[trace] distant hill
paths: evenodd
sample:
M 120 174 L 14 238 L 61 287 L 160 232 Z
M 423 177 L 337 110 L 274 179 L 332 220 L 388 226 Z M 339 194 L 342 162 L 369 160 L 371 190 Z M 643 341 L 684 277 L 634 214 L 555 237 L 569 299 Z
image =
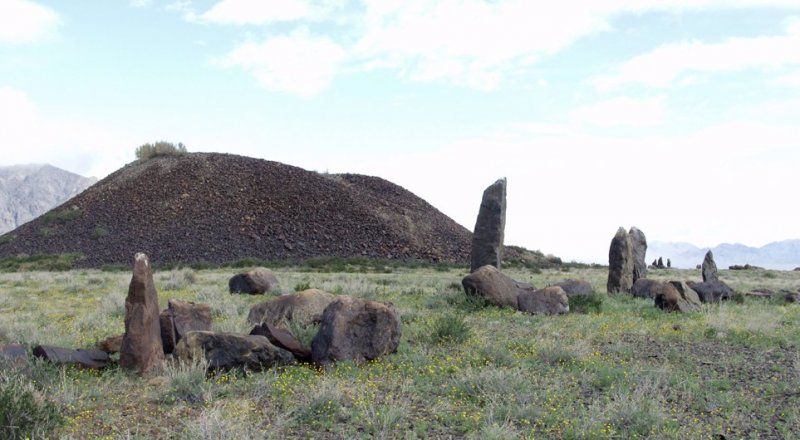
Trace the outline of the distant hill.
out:
M 721 268 L 727 268 L 732 265 L 740 265 L 749 264 L 771 269 L 789 270 L 800 266 L 800 240 L 786 240 L 769 244 L 759 248 L 751 247 L 740 244 L 722 244 L 710 249 L 713 251 L 717 265 Z M 653 242 L 648 246 L 647 257 L 648 263 L 661 256 L 671 259 L 674 267 L 681 268 L 693 268 L 698 264 L 702 264 L 704 255 L 710 248 L 700 248 L 688 243 L 675 243 Z
M 46 212 L 78 194 L 98 180 L 94 178 L 88 178 L 66 171 L 50 165 L 17 165 L 0 167 L 0 234 L 10 231 Z
M 95 268 L 107 264 L 129 264 L 135 252 L 147 252 L 157 264 L 206 262 L 220 264 L 247 258 L 287 261 L 299 261 L 322 256 L 453 262 L 459 263 L 468 261 L 471 239 L 471 232 L 402 187 L 380 178 L 349 174 L 332 175 L 322 174 L 275 162 L 227 154 L 191 153 L 178 156 L 160 157 L 128 164 L 72 199 L 0 240 L 0 257 L 18 255 L 80 253 L 85 257 L 77 265 Z M 476 216 L 481 194 L 475 194 Z

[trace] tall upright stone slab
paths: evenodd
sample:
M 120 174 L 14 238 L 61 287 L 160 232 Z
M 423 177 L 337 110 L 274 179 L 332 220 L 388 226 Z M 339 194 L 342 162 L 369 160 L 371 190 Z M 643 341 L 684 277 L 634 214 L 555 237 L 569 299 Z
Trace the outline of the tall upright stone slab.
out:
M 633 247 L 630 236 L 621 226 L 617 232 L 611 243 L 609 253 L 609 273 L 607 285 L 607 289 L 608 293 L 630 292 L 633 284 Z
M 123 337 L 120 355 L 120 366 L 143 373 L 148 372 L 160 363 L 164 358 L 160 329 L 158 300 L 153 281 L 152 270 L 147 255 L 138 252 L 135 257 L 133 274 L 125 304 L 125 333 Z
M 647 265 L 645 260 L 647 248 L 647 242 L 645 234 L 636 227 L 632 227 L 629 232 L 630 239 L 633 247 L 632 252 L 634 260 L 633 265 L 632 282 L 634 283 L 639 279 L 646 278 L 647 272 Z
M 506 214 L 506 192 L 507 182 L 504 177 L 488 187 L 484 192 L 473 236 L 471 251 L 471 273 L 484 265 L 489 265 L 500 268 L 501 264 Z
M 714 282 L 719 281 L 717 268 L 711 249 L 706 254 L 704 260 L 702 264 L 702 274 L 703 282 Z

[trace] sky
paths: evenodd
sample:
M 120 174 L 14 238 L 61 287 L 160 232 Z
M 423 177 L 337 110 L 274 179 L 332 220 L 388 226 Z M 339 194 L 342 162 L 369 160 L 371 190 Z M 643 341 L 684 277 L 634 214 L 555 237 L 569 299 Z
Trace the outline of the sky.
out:
M 753 246 L 800 237 L 800 2 L 793 0 L 562 0 L 557 2 L 526 0 L 100 0 L 64 1 L 0 0 L 0 164 L 48 163 L 85 175 L 103 177 L 134 159 L 135 146 L 155 140 L 182 142 L 192 151 L 227 152 L 283 162 L 311 170 L 376 175 L 404 186 L 469 229 L 473 228 L 483 189 L 500 177 L 508 178 L 507 242 L 578 261 L 606 262 L 608 246 L 618 226 L 639 226 L 651 241 L 689 242 L 702 247 L 733 241 Z

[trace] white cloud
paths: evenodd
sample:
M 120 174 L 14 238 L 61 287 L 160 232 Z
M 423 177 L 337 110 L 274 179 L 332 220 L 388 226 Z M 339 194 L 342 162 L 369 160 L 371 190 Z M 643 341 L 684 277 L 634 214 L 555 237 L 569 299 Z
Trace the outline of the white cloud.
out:
M 222 0 L 214 5 L 207 11 L 199 15 L 199 20 L 221 24 L 234 24 L 238 25 L 249 24 L 265 24 L 277 22 L 295 21 L 309 16 L 311 9 L 307 2 L 303 0 L 273 0 L 269 1 L 259 0 Z
M 130 5 L 133 7 L 137 8 L 141 8 L 149 6 L 152 2 L 152 0 L 130 0 Z
M 779 76 L 775 81 L 776 84 L 784 86 L 795 87 L 800 87 L 800 70 L 796 70 L 787 74 Z
M 603 127 L 629 126 L 640 127 L 658 125 L 664 120 L 665 114 L 661 98 L 637 99 L 626 97 L 618 97 L 590 105 L 581 107 L 572 112 L 572 118 L 577 123 L 583 123 Z
M 306 29 L 299 29 L 290 34 L 271 37 L 260 43 L 246 43 L 234 49 L 221 61 L 221 65 L 229 67 L 239 67 L 252 74 L 259 84 L 270 90 L 287 92 L 310 98 L 327 88 L 346 58 L 345 50 L 328 38 L 312 36 Z
M 28 0 L 1 0 L 0 5 L 0 43 L 28 43 L 41 41 L 53 37 L 60 23 L 60 19 L 57 13 L 49 8 Z
M 5 164 L 28 163 L 48 163 L 86 175 L 104 176 L 132 159 L 132 153 L 135 142 L 124 136 L 91 125 L 79 120 L 57 119 L 48 118 L 40 114 L 35 103 L 23 91 L 9 87 L 0 87 L 0 142 L 1 148 L 0 163 Z
M 593 79 L 600 90 L 608 90 L 627 84 L 637 83 L 653 87 L 665 88 L 687 80 L 691 82 L 698 79 L 691 75 L 741 71 L 748 69 L 773 69 L 789 66 L 800 65 L 800 28 L 795 21 L 788 21 L 786 33 L 782 35 L 747 38 L 731 38 L 719 43 L 706 43 L 694 41 L 663 45 L 650 52 L 636 57 L 624 63 L 611 75 Z

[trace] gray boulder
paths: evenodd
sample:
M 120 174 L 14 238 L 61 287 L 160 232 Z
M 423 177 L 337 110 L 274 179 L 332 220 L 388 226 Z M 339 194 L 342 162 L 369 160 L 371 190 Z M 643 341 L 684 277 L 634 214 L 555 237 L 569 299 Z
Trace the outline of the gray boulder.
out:
M 345 296 L 339 296 L 324 311 L 319 331 L 312 341 L 312 358 L 315 363 L 322 364 L 345 360 L 360 362 L 372 360 L 396 351 L 401 337 L 401 323 L 393 304 L 366 300 Z
M 484 192 L 473 236 L 471 250 L 471 272 L 476 270 L 485 265 L 490 265 L 499 269 L 501 264 L 504 236 L 504 232 L 506 213 L 506 179 L 500 179 L 487 188 Z
M 647 274 L 646 254 L 647 250 L 647 242 L 645 234 L 636 227 L 632 227 L 629 232 L 632 246 L 633 264 L 632 282 L 634 283 L 639 279 L 646 278 Z
M 615 236 L 612 240 L 609 251 L 609 272 L 607 286 L 608 293 L 630 292 L 633 282 L 633 247 L 630 236 L 623 228 L 619 228 Z
M 278 283 L 277 277 L 270 271 L 264 268 L 257 268 L 247 272 L 241 273 L 236 275 L 229 280 L 229 293 L 262 294 L 277 289 Z
M 710 249 L 706 254 L 703 261 L 702 266 L 702 274 L 703 282 L 712 282 L 719 281 L 718 274 L 717 266 L 714 260 L 713 254 Z
M 257 304 L 251 307 L 248 317 L 248 323 L 255 325 L 265 322 L 278 327 L 284 326 L 289 322 L 293 322 L 303 326 L 320 322 L 324 311 L 330 303 L 336 299 L 335 295 L 316 289 L 309 289 L 304 291 L 283 295 L 262 303 Z
M 203 357 L 208 364 L 208 370 L 219 370 L 223 371 L 236 370 L 260 371 L 274 367 L 292 364 L 295 360 L 293 355 L 288 351 L 273 345 L 267 337 L 259 335 L 246 335 L 231 333 L 217 333 L 205 331 L 188 332 L 176 346 L 175 353 L 178 359 L 184 361 L 190 361 Z
M 662 283 L 658 289 L 654 298 L 654 302 L 655 306 L 663 310 L 671 312 L 690 312 L 698 310 L 701 306 L 701 302 L 698 296 L 686 283 L 675 281 L 671 281 L 666 283 Z
M 661 288 L 661 284 L 664 283 L 651 279 L 642 278 L 635 281 L 633 285 L 631 290 L 631 294 L 635 297 L 644 298 L 648 298 L 650 299 L 655 298 L 656 295 Z
M 700 300 L 704 303 L 716 303 L 722 300 L 728 300 L 734 297 L 735 291 L 722 281 L 712 281 L 699 283 L 695 282 L 687 282 L 686 284 L 697 293 Z
M 569 279 L 556 283 L 552 284 L 552 286 L 561 287 L 567 295 L 569 297 L 590 295 L 594 293 L 594 289 L 590 283 L 584 280 Z
M 523 312 L 535 314 L 556 315 L 569 313 L 569 299 L 566 293 L 561 287 L 556 286 L 552 286 L 537 290 L 527 289 L 518 295 L 518 309 Z

